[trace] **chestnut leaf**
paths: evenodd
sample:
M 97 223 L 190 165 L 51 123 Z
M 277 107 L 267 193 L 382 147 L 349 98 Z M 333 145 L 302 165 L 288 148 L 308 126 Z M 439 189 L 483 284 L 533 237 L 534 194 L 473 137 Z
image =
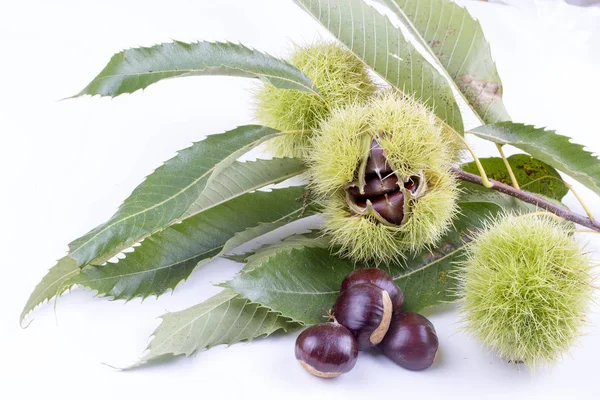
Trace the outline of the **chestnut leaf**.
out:
M 162 322 L 152 334 L 153 338 L 141 359 L 135 364 L 127 368 L 136 367 L 158 357 L 168 355 L 173 356 L 182 355 L 189 356 L 203 350 L 222 344 L 230 345 L 242 341 L 250 341 L 257 337 L 268 336 L 279 330 L 288 331 L 298 329 L 300 325 L 267 308 L 242 298 L 230 290 L 225 290 L 201 303 L 181 311 L 168 313 L 161 316 Z
M 118 261 L 100 266 L 89 266 L 83 269 L 80 274 L 67 281 L 65 285 L 80 285 L 95 291 L 100 295 L 112 298 L 129 300 L 138 297 L 145 298 L 152 295 L 159 296 L 169 290 L 173 290 L 179 283 L 187 279 L 195 269 L 221 255 L 241 242 L 236 235 L 243 233 L 244 242 L 255 238 L 267 232 L 264 228 L 267 223 L 271 224 L 269 230 L 315 213 L 311 205 L 305 207 L 302 200 L 295 200 L 302 196 L 307 188 L 298 186 L 272 190 L 268 192 L 260 191 L 244 194 L 216 207 L 210 208 L 149 237 Z
M 457 132 L 462 133 L 464 129 L 460 110 L 447 79 L 436 70 L 405 37 L 401 30 L 392 24 L 388 17 L 381 14 L 363 0 L 293 0 L 298 6 L 311 15 L 386 81 L 391 85 L 423 102 L 432 108 L 437 116 L 454 128 Z
M 569 137 L 558 134 L 554 131 L 523 124 L 510 122 L 501 123 L 481 126 L 472 130 L 476 136 L 502 145 L 509 144 L 522 150 L 534 157 L 567 174 L 596 193 L 600 195 L 600 158 L 585 150 L 583 146 L 572 142 Z
M 120 206 L 116 214 L 107 221 L 69 244 L 69 256 L 77 260 L 80 268 L 90 263 L 100 264 L 143 238 L 176 222 L 188 211 L 201 196 L 209 179 L 220 163 L 231 164 L 243 153 L 267 139 L 273 137 L 279 131 L 259 125 L 246 125 L 218 135 L 211 135 L 187 148 L 178 152 L 176 156 L 166 162 L 145 179 Z
M 493 123 L 510 119 L 502 100 L 503 87 L 487 41 L 479 22 L 471 16 L 465 8 L 450 0 L 374 0 L 387 6 L 433 58 L 436 64 L 446 72 L 456 90 L 470 107 L 482 123 Z
M 153 46 L 128 49 L 115 54 L 103 70 L 79 93 L 73 97 L 85 95 L 117 96 L 126 93 L 132 93 L 164 79 L 178 77 L 209 75 L 222 75 L 257 78 L 282 89 L 290 89 L 318 93 L 316 89 L 308 77 L 296 67 L 285 61 L 239 44 L 216 42 L 203 42 L 187 43 L 179 41 L 174 41 Z
M 275 160 L 269 163 L 247 164 L 234 162 L 242 154 L 264 141 L 278 134 L 276 130 L 258 125 L 246 125 L 218 135 L 212 135 L 179 152 L 176 156 L 166 162 L 145 179 L 122 204 L 117 212 L 111 219 L 70 244 L 69 258 L 75 260 L 78 268 L 101 264 L 150 235 L 186 218 L 238 196 L 266 185 L 278 182 L 303 172 L 307 168 L 297 160 Z M 63 269 L 58 265 L 50 270 L 33 292 L 24 308 L 22 316 L 27 315 L 34 307 L 69 287 L 64 279 L 60 280 L 59 290 L 54 289 L 58 284 L 54 276 Z M 249 165 L 263 166 L 252 170 Z

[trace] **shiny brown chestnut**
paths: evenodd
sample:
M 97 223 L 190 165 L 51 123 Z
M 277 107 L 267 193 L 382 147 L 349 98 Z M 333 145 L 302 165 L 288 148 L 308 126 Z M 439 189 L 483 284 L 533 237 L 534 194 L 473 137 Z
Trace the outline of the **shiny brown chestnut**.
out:
M 388 174 L 393 171 L 382 149 L 375 139 L 371 143 L 371 147 L 369 156 L 367 162 L 365 172 L 367 174 L 375 174 L 381 178 L 383 176 Z
M 351 273 L 342 281 L 341 288 L 341 292 L 342 292 L 357 284 L 363 284 L 365 283 L 372 284 L 386 291 L 392 301 L 393 311 L 394 314 L 401 312 L 404 302 L 404 297 L 403 293 L 388 273 L 378 268 L 363 268 L 355 270 Z
M 296 358 L 306 371 L 316 376 L 323 378 L 333 378 L 350 371 L 356 363 L 358 355 L 358 348 L 356 340 L 349 330 L 337 323 L 322 323 L 310 327 L 300 334 L 296 340 L 295 353 Z
M 439 341 L 433 325 L 426 317 L 416 313 L 408 312 L 398 314 L 393 317 L 388 331 L 384 339 L 377 347 L 389 358 L 400 366 L 410 370 L 422 370 L 430 367 L 433 363 L 437 354 L 439 345 Z
M 379 196 L 396 191 L 399 189 L 397 176 L 393 174 L 387 176 L 380 179 L 374 174 L 365 176 L 365 185 L 363 189 L 363 193 L 361 193 L 359 187 L 355 185 L 349 186 L 347 189 L 348 193 L 358 199 L 363 199 Z
M 364 350 L 373 346 L 381 342 L 387 331 L 390 323 L 393 311 L 392 302 L 388 292 L 372 284 L 364 283 L 351 286 L 341 293 L 333 307 L 332 313 L 336 321 L 345 327 L 353 334 L 357 341 L 359 350 Z

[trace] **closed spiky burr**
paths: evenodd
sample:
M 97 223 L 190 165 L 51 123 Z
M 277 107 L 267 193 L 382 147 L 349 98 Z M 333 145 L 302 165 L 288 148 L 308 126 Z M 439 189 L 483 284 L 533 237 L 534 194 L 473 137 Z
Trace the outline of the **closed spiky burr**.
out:
M 459 267 L 459 290 L 462 319 L 465 329 L 508 361 L 521 362 L 530 367 L 554 362 L 571 346 L 580 334 L 592 291 L 592 279 L 590 261 L 573 237 L 573 225 L 558 221 L 555 217 L 544 215 L 504 215 L 490 221 L 487 226 L 467 247 L 467 260 Z
M 333 109 L 350 104 L 364 102 L 375 92 L 376 86 L 368 75 L 366 67 L 353 53 L 337 43 L 320 42 L 309 46 L 297 47 L 291 56 L 290 62 L 296 66 L 309 77 L 320 94 L 275 88 L 271 85 L 265 85 L 255 94 L 256 110 L 256 117 L 263 124 L 276 129 L 294 132 L 269 141 L 268 147 L 276 156 L 305 158 L 308 154 L 312 130 L 317 128 L 322 120 L 326 119 Z

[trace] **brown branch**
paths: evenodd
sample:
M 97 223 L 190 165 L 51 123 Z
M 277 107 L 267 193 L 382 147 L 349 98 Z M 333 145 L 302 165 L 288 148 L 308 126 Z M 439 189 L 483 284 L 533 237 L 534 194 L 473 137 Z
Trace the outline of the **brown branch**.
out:
M 578 214 L 574 213 L 567 209 L 557 205 L 532 193 L 517 189 L 509 185 L 490 179 L 489 180 L 492 184 L 491 189 L 501 192 L 519 199 L 527 203 L 532 204 L 567 220 L 594 230 L 600 232 L 600 222 Z M 483 186 L 482 178 L 478 175 L 467 172 L 459 168 L 452 168 L 452 171 L 459 179 Z

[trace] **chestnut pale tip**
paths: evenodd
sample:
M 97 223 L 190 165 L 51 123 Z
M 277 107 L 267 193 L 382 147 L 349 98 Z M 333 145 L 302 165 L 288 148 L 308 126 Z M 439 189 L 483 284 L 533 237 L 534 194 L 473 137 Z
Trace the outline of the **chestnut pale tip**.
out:
M 381 322 L 378 327 L 374 330 L 369 339 L 372 344 L 375 345 L 379 344 L 383 339 L 389 328 L 393 311 L 393 307 L 391 299 L 386 289 L 381 291 L 382 297 L 383 313 Z
M 342 372 L 323 372 L 318 370 L 312 366 L 301 360 L 297 360 L 303 368 L 308 372 L 313 375 L 322 378 L 334 378 L 339 376 L 342 375 Z

